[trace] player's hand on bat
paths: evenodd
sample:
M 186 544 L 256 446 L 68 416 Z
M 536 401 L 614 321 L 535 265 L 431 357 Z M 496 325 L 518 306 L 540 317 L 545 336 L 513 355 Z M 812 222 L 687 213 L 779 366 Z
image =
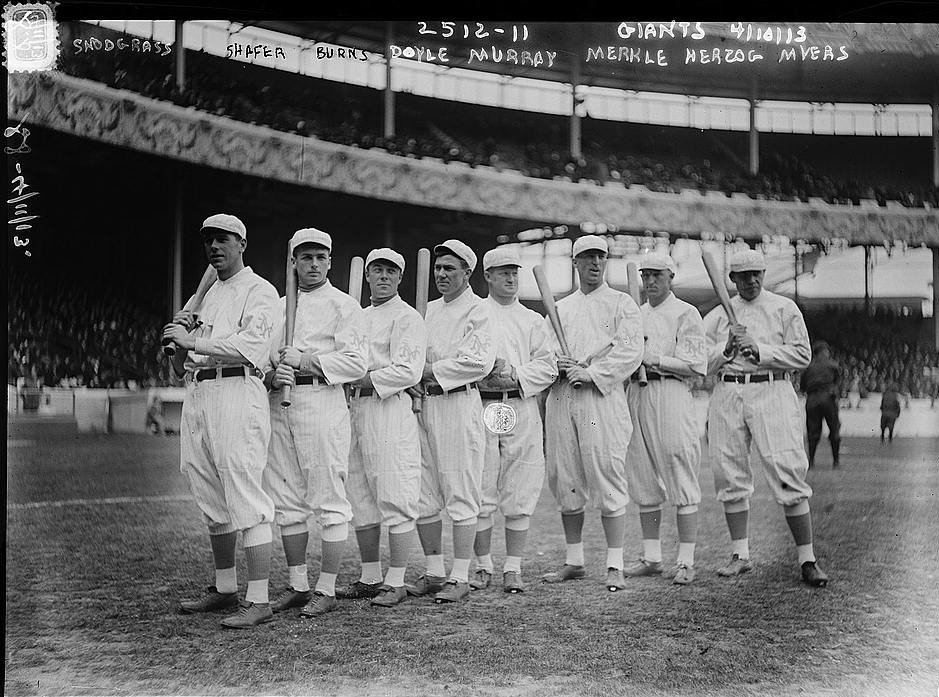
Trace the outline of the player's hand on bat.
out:
M 562 354 L 558 354 L 558 366 L 559 370 L 565 372 L 571 368 L 578 367 L 579 365 L 572 357 Z
M 173 317 L 172 323 L 186 327 L 188 331 L 192 331 L 198 324 L 198 317 L 189 310 L 180 310 Z
M 576 364 L 566 371 L 566 378 L 572 383 L 582 383 L 586 384 L 594 382 L 589 372 L 585 367 Z
M 406 388 L 405 392 L 410 396 L 416 398 L 420 398 L 424 395 L 422 387 L 420 383 L 419 384 Z
M 657 352 L 651 350 L 648 345 L 646 345 L 642 361 L 642 364 L 648 367 L 654 368 L 659 366 L 659 362 L 661 357 Z
M 728 338 L 723 351 L 725 357 L 729 356 L 731 361 L 735 357 L 738 351 L 738 346 L 737 339 L 734 335 L 732 329 L 728 333 Z
M 274 372 L 271 384 L 274 389 L 279 389 L 286 385 L 295 386 L 295 376 L 294 369 L 284 362 L 280 362 Z
M 280 361 L 282 363 L 286 363 L 294 369 L 300 369 L 300 362 L 302 354 L 299 349 L 291 346 L 284 346 L 279 349 Z
M 750 335 L 744 335 L 744 338 L 738 340 L 738 344 L 741 355 L 754 362 L 759 363 L 759 349 L 755 340 Z
M 326 379 L 319 357 L 311 352 L 300 353 L 299 369 L 303 372 L 310 373 L 317 377 Z
M 195 341 L 190 335 L 188 329 L 180 324 L 171 323 L 164 326 L 163 333 L 163 340 L 173 342 L 180 348 L 187 350 L 193 349 L 195 345 Z

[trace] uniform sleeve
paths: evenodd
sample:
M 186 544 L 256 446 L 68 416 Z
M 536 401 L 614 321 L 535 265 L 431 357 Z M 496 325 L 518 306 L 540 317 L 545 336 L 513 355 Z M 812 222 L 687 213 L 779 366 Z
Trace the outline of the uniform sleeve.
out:
M 557 361 L 554 348 L 554 342 L 550 340 L 554 334 L 548 335 L 544 323 L 539 319 L 533 319 L 530 326 L 530 360 L 516 368 L 517 377 L 523 396 L 527 398 L 536 395 L 551 386 L 558 377 Z
M 286 316 L 286 302 L 285 298 L 281 298 L 276 311 L 271 336 L 268 343 L 268 356 L 270 365 L 276 367 L 279 362 L 279 349 L 286 344 L 286 328 L 285 324 Z
M 492 370 L 495 362 L 495 350 L 491 328 L 491 321 L 488 310 L 481 303 L 477 303 L 468 314 L 463 336 L 455 350 L 456 357 L 437 360 L 433 362 L 432 369 L 435 379 L 442 388 L 448 391 L 483 378 Z
M 719 305 L 706 315 L 703 321 L 705 333 L 707 354 L 707 374 L 715 373 L 730 361 L 722 354 L 726 344 L 729 325 L 725 311 Z
M 621 389 L 623 381 L 637 369 L 641 362 L 644 350 L 643 328 L 640 310 L 632 298 L 624 294 L 616 307 L 614 317 L 614 334 L 612 338 L 612 348 L 604 355 L 593 360 L 586 369 L 602 395 L 609 395 L 618 385 Z
M 391 334 L 389 350 L 391 358 L 391 364 L 371 372 L 371 380 L 379 397 L 384 399 L 420 382 L 426 355 L 427 336 L 424 320 L 416 313 L 407 313 L 393 323 Z
M 363 377 L 368 370 L 369 350 L 365 311 L 350 297 L 349 302 L 344 302 L 338 307 L 339 319 L 335 336 L 335 349 L 330 352 L 318 355 L 320 366 L 327 381 L 333 385 L 356 381 Z
M 801 312 L 793 305 L 786 305 L 780 311 L 780 317 L 783 327 L 783 343 L 778 345 L 766 344 L 758 344 L 760 360 L 758 365 L 771 369 L 798 370 L 806 368 L 811 360 L 811 349 L 808 332 Z
M 237 330 L 234 334 L 227 337 L 196 338 L 194 352 L 213 357 L 238 361 L 248 361 L 260 370 L 264 370 L 269 364 L 269 347 L 278 304 L 278 297 L 272 285 L 266 284 L 249 288 Z
M 708 361 L 708 345 L 702 320 L 697 310 L 689 309 L 680 316 L 677 337 L 675 356 L 663 355 L 660 359 L 660 367 L 667 372 L 688 377 L 703 376 L 707 373 Z

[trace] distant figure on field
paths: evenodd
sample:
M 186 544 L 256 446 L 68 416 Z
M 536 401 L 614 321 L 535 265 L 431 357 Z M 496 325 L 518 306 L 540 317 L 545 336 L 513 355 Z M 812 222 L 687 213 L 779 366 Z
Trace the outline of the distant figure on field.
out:
M 889 440 L 892 444 L 895 423 L 900 413 L 901 409 L 898 390 L 896 383 L 889 383 L 883 394 L 880 407 L 881 413 L 880 430 L 881 428 L 881 443 L 885 443 L 885 432 L 889 433 Z
M 839 465 L 840 431 L 840 422 L 838 410 L 838 398 L 840 394 L 840 368 L 830 356 L 830 350 L 827 342 L 819 340 L 812 345 L 813 357 L 809 365 L 802 374 L 800 384 L 800 391 L 806 394 L 805 409 L 809 451 L 808 449 L 809 468 L 813 467 L 816 450 L 821 437 L 823 418 L 827 424 L 832 455 L 832 467 L 836 469 Z
M 159 396 L 155 396 L 148 409 L 146 417 L 146 428 L 148 432 L 159 434 L 168 435 L 168 431 L 163 414 L 163 404 L 162 400 Z

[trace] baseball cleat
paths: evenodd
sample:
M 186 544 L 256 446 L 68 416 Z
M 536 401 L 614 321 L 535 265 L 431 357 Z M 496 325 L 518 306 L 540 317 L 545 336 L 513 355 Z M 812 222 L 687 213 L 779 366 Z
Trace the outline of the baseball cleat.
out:
M 382 584 L 378 595 L 373 598 L 370 603 L 372 606 L 389 607 L 395 606 L 407 598 L 407 591 L 404 586 L 398 587 L 393 587 L 386 584 Z
M 683 585 L 689 585 L 694 581 L 696 574 L 694 567 L 685 564 L 681 564 L 676 567 L 676 572 L 672 578 L 674 584 Z
M 339 599 L 370 599 L 376 597 L 379 593 L 383 583 L 379 582 L 371 584 L 358 581 L 343 588 L 337 589 L 336 596 Z
M 338 607 L 338 600 L 333 596 L 329 596 L 319 591 L 314 591 L 311 600 L 300 610 L 300 615 L 304 617 L 314 617 L 328 613 Z
M 526 587 L 522 580 L 519 572 L 510 571 L 503 574 L 503 592 L 515 594 L 524 592 Z
M 309 590 L 303 591 L 299 591 L 292 588 L 287 588 L 276 597 L 270 604 L 272 612 L 278 613 L 291 608 L 298 607 L 303 607 L 310 599 L 311 592 Z
M 422 575 L 415 584 L 410 585 L 406 585 L 406 590 L 409 595 L 416 597 L 420 597 L 437 593 L 443 589 L 446 578 L 439 576 Z
M 246 601 L 242 601 L 237 612 L 224 618 L 221 622 L 222 627 L 239 629 L 252 627 L 273 620 L 273 613 L 269 603 L 254 603 Z
M 483 590 L 489 587 L 492 577 L 492 572 L 482 569 L 476 569 L 473 580 L 469 582 L 470 586 L 473 590 Z
M 626 585 L 623 570 L 614 568 L 608 568 L 605 585 L 608 591 L 614 592 L 626 589 Z
M 435 595 L 434 599 L 437 604 L 451 603 L 460 601 L 467 597 L 470 592 L 470 587 L 468 582 L 463 582 L 452 580 L 447 580 L 443 589 Z
M 750 559 L 741 559 L 738 554 L 733 554 L 732 558 L 728 565 L 717 570 L 717 575 L 727 577 L 743 574 L 753 569 L 753 565 Z
M 801 567 L 803 582 L 809 585 L 817 587 L 826 587 L 829 580 L 829 576 L 818 567 L 817 562 L 804 562 Z
M 625 577 L 639 577 L 657 575 L 662 574 L 662 561 L 653 562 L 645 560 L 644 558 L 640 557 L 637 562 L 626 568 L 622 571 Z
M 586 573 L 583 565 L 571 565 L 565 563 L 558 572 L 553 572 L 543 575 L 543 581 L 547 583 L 558 583 L 566 581 L 584 578 Z
M 215 586 L 211 586 L 206 589 L 206 593 L 202 598 L 184 600 L 180 601 L 179 610 L 180 614 L 189 614 L 214 611 L 238 606 L 238 596 L 237 592 L 227 593 L 219 593 Z

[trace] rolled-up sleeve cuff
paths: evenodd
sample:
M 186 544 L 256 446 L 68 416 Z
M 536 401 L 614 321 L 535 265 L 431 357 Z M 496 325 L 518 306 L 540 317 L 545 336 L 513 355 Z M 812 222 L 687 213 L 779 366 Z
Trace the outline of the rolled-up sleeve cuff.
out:
M 659 358 L 659 368 L 676 372 L 682 372 L 687 370 L 688 366 L 682 361 L 671 356 L 664 355 Z
M 612 391 L 613 385 L 610 381 L 602 378 L 598 378 L 596 371 L 592 370 L 589 366 L 585 369 L 588 372 L 597 388 L 604 396 L 608 395 Z
M 773 363 L 774 353 L 773 346 L 768 344 L 761 344 L 757 343 L 760 358 L 759 363 L 760 366 L 766 366 Z
M 203 355 L 209 355 L 208 340 L 204 338 L 195 338 L 194 352 Z

